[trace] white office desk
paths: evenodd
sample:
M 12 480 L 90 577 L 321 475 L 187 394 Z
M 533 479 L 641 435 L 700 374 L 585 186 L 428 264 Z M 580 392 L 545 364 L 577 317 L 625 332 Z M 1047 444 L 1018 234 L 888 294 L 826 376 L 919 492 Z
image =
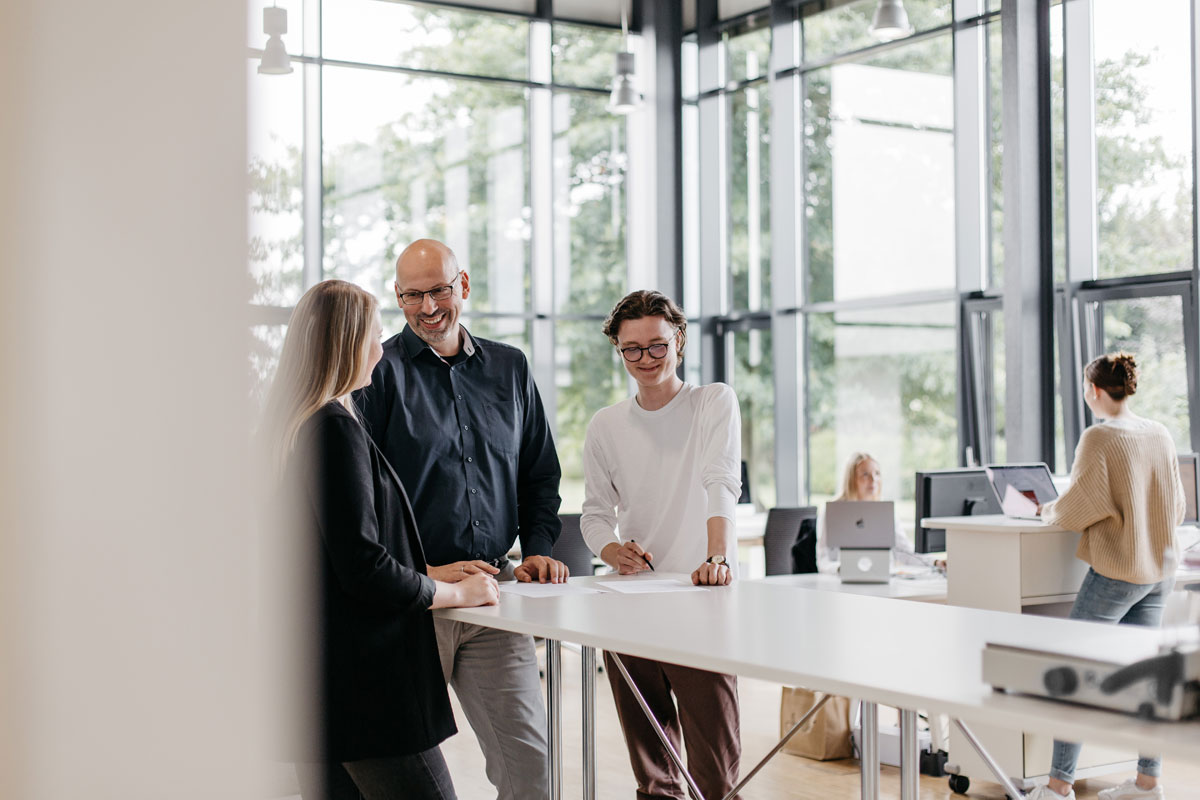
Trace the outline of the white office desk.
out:
M 993 692 L 981 679 L 981 651 L 988 641 L 1101 656 L 1116 650 L 1132 657 L 1156 652 L 1159 631 L 994 612 L 927 603 L 900 603 L 842 592 L 809 590 L 766 579 L 678 594 L 605 594 L 536 599 L 503 594 L 499 607 L 441 610 L 435 613 L 447 618 L 609 650 L 788 685 L 798 685 L 904 709 L 927 709 L 967 721 L 1136 749 L 1139 745 L 1188 759 L 1200 758 L 1200 723 L 1152 723 L 1119 714 Z M 560 673 L 549 657 L 558 646 L 548 649 L 548 681 L 552 750 L 561 754 Z M 590 701 L 584 696 L 585 749 L 591 738 Z M 571 579 L 586 584 L 606 578 Z M 561 792 L 561 765 L 556 790 Z
M 1088 564 L 1074 557 L 1081 534 L 1035 520 L 1019 520 L 997 515 L 933 518 L 921 521 L 924 527 L 946 529 L 948 570 L 947 601 L 950 605 L 1009 612 L 1066 615 L 1088 570 Z M 977 732 L 1010 776 L 1028 785 L 1031 779 L 1042 780 L 1049 770 L 1051 740 L 1027 728 L 1025 735 L 983 725 Z M 1077 777 L 1104 774 L 1131 766 L 1136 747 L 1121 751 L 1086 745 L 1077 765 Z M 952 729 L 950 740 L 951 761 L 959 764 L 965 774 L 981 774 L 986 768 L 957 732 Z M 1194 569 L 1177 572 L 1177 586 L 1200 581 L 1200 571 Z

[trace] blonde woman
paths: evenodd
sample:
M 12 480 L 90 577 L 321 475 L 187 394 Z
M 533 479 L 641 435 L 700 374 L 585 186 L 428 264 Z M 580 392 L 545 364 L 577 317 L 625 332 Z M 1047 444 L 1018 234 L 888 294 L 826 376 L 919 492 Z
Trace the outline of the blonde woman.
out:
M 883 486 L 881 470 L 878 462 L 867 452 L 855 452 L 847 459 L 840 491 L 833 501 L 877 501 L 881 499 Z M 840 548 L 829 547 L 825 521 L 824 509 L 820 510 L 818 521 L 817 559 L 819 571 L 823 573 L 837 573 L 840 560 Z M 893 553 L 897 563 L 919 566 L 928 566 L 934 563 L 933 559 L 915 553 L 912 544 L 902 532 L 901 526 L 896 523 Z
M 1138 370 L 1134 356 L 1119 352 L 1095 359 L 1084 369 L 1083 398 L 1098 422 L 1083 432 L 1076 451 L 1069 487 L 1060 497 L 1040 508 L 1043 521 L 1082 533 L 1076 556 L 1090 565 L 1069 617 L 1113 624 L 1160 626 L 1165 598 L 1171 591 L 1174 579 L 1175 528 L 1183 521 L 1185 501 L 1175 444 L 1164 425 L 1133 414 L 1127 403 L 1138 387 Z M 1054 741 L 1049 783 L 1026 796 L 1032 800 L 1074 799 L 1073 782 L 1080 744 Z M 1164 793 L 1158 782 L 1162 762 L 1155 756 L 1139 756 L 1136 777 L 1099 793 L 1100 800 L 1162 800 Z
M 290 500 L 304 522 L 294 530 L 298 546 L 312 545 L 316 554 L 319 619 L 314 620 L 320 664 L 316 763 L 296 764 L 305 799 L 343 800 L 395 798 L 455 798 L 454 789 L 438 744 L 456 731 L 438 655 L 430 608 L 497 604 L 499 594 L 494 579 L 482 572 L 451 585 L 429 579 L 406 492 L 360 423 L 348 396 L 366 384 L 381 356 L 381 326 L 375 297 L 349 282 L 330 280 L 316 285 L 302 297 L 291 318 L 276 377 L 268 401 L 265 435 L 281 480 L 299 494 Z

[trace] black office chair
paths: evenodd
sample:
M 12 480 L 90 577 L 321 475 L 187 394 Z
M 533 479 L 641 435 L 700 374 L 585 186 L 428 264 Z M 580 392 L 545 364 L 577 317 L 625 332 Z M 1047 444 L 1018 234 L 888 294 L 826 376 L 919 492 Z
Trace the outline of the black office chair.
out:
M 571 576 L 589 576 L 594 574 L 593 554 L 582 537 L 579 514 L 559 514 L 562 525 L 562 532 L 552 548 L 552 557 L 566 565 Z
M 769 509 L 764 533 L 765 571 L 767 576 L 816 571 L 816 507 L 779 507 Z M 807 556 L 811 552 L 811 565 Z M 798 546 L 800 553 L 794 553 Z
M 747 504 L 752 502 L 749 479 L 748 464 L 743 459 L 740 463 L 741 487 L 738 504 Z

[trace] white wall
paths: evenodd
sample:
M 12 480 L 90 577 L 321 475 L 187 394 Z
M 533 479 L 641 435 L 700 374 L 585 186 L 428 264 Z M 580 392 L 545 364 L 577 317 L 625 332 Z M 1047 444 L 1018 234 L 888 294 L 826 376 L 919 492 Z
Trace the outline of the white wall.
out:
M 254 796 L 252 736 L 258 721 L 249 686 L 251 578 L 246 503 L 247 359 L 245 249 L 245 8 L 236 0 L 182 3 L 141 0 L 6 0 L 0 26 L 0 364 L 0 798 L 230 798 Z

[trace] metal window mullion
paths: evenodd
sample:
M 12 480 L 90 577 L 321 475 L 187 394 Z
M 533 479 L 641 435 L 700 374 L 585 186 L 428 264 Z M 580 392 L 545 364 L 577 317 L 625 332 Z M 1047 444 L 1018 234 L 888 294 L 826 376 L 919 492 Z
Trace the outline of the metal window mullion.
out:
M 530 325 L 530 345 L 533 375 L 541 396 L 552 433 L 558 439 L 557 386 L 555 375 L 554 272 L 553 147 L 553 94 L 550 88 L 538 87 L 529 89 L 529 149 L 532 238 L 530 253 L 531 304 L 534 317 Z M 549 22 L 533 21 L 530 25 L 529 45 L 530 75 L 536 80 L 548 80 L 551 72 L 551 32 Z
M 323 217 L 324 203 L 323 187 L 322 68 L 319 64 L 303 63 L 302 149 L 303 223 L 303 285 L 306 290 L 323 279 L 324 245 Z M 304 26 L 303 53 L 319 58 L 322 54 L 321 31 L 321 0 L 305 0 L 303 8 Z
M 1193 258 L 1189 291 L 1185 294 L 1183 303 L 1185 358 L 1187 368 L 1188 406 L 1190 429 L 1190 446 L 1193 452 L 1200 452 L 1200 0 L 1192 0 L 1190 5 L 1191 17 L 1191 46 L 1190 50 L 1192 90 L 1192 212 Z
M 771 120 L 768 173 L 770 177 L 770 246 L 772 322 L 772 352 L 774 380 L 776 503 L 782 506 L 799 506 L 804 477 L 800 468 L 802 417 L 803 376 L 800 372 L 800 315 L 777 313 L 795 307 L 800 298 L 798 262 L 801 176 L 799 171 L 800 113 L 799 76 L 768 80 Z M 771 6 L 771 74 L 782 63 L 796 62 L 793 8 L 777 1 Z
M 702 322 L 702 382 L 708 383 L 725 378 L 725 350 L 712 319 L 726 313 L 727 254 L 725 250 L 725 188 L 727 167 L 724 98 L 718 95 L 703 97 L 698 102 L 699 124 L 698 137 L 700 165 L 704 165 L 699 174 L 700 272 L 700 315 Z M 717 0 L 697 0 L 697 24 L 699 88 L 702 92 L 719 86 L 721 74 L 720 55 L 720 37 L 713 27 L 717 17 Z

